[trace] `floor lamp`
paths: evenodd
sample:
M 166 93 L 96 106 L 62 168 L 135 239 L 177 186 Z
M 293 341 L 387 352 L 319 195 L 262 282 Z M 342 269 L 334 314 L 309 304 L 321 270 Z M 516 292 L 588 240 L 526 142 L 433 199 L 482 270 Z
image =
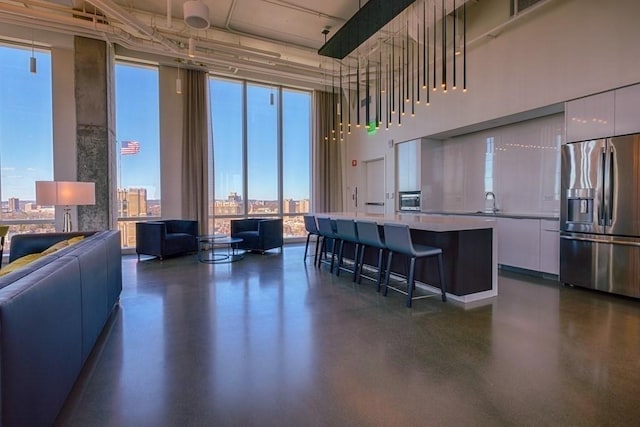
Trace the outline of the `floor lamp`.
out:
M 36 203 L 41 206 L 53 205 L 54 206 L 64 206 L 64 215 L 63 232 L 68 232 L 72 231 L 72 224 L 70 210 L 70 206 L 87 205 L 95 205 L 95 183 L 91 182 L 51 181 L 36 181 Z

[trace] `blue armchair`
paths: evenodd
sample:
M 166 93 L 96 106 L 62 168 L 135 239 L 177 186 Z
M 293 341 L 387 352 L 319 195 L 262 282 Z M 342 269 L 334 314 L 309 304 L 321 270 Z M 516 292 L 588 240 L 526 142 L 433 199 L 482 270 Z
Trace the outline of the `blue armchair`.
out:
M 243 242 L 238 244 L 238 249 L 242 249 L 250 251 L 257 251 L 263 253 L 267 250 L 275 248 L 282 248 L 283 242 L 283 223 L 281 218 L 265 219 L 254 218 L 250 219 L 231 220 L 231 237 L 243 238 Z
M 140 222 L 136 223 L 136 252 L 139 260 L 141 254 L 152 255 L 158 257 L 162 260 L 164 257 L 197 251 L 198 222 L 193 220 L 164 220 L 156 221 Z

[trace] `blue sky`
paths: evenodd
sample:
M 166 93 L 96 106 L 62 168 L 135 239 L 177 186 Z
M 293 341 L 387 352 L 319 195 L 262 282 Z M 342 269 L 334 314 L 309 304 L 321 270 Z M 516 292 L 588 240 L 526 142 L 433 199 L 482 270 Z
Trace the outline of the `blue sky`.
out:
M 38 71 L 35 75 L 29 72 L 30 49 L 19 49 L 0 46 L 0 155 L 2 200 L 17 196 L 22 200 L 33 200 L 35 196 L 35 180 L 53 180 L 51 72 L 51 60 L 48 52 L 36 52 Z M 150 199 L 160 198 L 159 103 L 157 68 L 124 64 L 116 64 L 116 143 L 119 154 L 121 141 L 136 140 L 141 144 L 139 154 L 121 156 L 118 172 L 121 182 L 120 187 L 146 187 Z M 277 199 L 277 116 L 278 92 L 276 88 L 249 84 L 247 88 L 248 185 L 250 199 Z M 230 191 L 242 192 L 242 83 L 216 79 L 210 83 L 212 101 L 216 190 L 216 198 L 226 198 Z M 283 176 L 284 198 L 304 199 L 309 197 L 310 185 L 310 93 L 285 89 L 283 97 Z M 271 105 L 271 93 L 275 102 Z
M 23 200 L 35 200 L 35 180 L 53 180 L 51 90 L 51 63 L 49 54 L 35 52 L 37 63 L 37 74 L 29 73 L 29 60 L 32 50 L 10 48 L 0 45 L 0 155 L 2 200 L 6 201 L 11 197 L 17 197 Z

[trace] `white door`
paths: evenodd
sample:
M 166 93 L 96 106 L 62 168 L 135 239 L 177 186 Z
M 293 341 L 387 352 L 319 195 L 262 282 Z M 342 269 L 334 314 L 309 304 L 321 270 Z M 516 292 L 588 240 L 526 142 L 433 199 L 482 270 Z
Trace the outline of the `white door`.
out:
M 363 196 L 364 194 L 364 212 L 372 214 L 384 214 L 385 210 L 385 178 L 384 159 L 381 158 L 364 162 L 364 174 L 365 178 Z

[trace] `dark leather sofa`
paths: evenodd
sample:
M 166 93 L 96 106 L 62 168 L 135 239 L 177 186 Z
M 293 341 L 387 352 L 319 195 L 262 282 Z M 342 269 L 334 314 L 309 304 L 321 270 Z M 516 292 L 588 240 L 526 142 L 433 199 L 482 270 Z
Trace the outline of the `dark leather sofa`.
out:
M 92 233 L 55 233 L 16 235 L 11 239 L 11 260 L 22 254 L 41 252 L 52 244 L 78 234 L 88 235 L 82 241 L 40 258 L 19 269 L 0 277 L 0 341 L 1 425 L 6 426 L 49 426 L 54 424 L 57 416 L 118 301 L 122 287 L 120 231 L 103 231 Z
M 198 251 L 197 250 L 198 222 L 194 220 L 162 220 L 154 221 L 140 222 L 136 223 L 136 252 L 139 260 L 141 254 L 156 256 L 162 260 L 165 257 Z
M 281 218 L 250 218 L 252 219 L 231 220 L 231 237 L 243 238 L 243 242 L 238 244 L 237 248 L 252 251 L 257 251 L 263 253 L 269 249 L 278 248 L 282 248 L 283 242 L 283 223 Z

